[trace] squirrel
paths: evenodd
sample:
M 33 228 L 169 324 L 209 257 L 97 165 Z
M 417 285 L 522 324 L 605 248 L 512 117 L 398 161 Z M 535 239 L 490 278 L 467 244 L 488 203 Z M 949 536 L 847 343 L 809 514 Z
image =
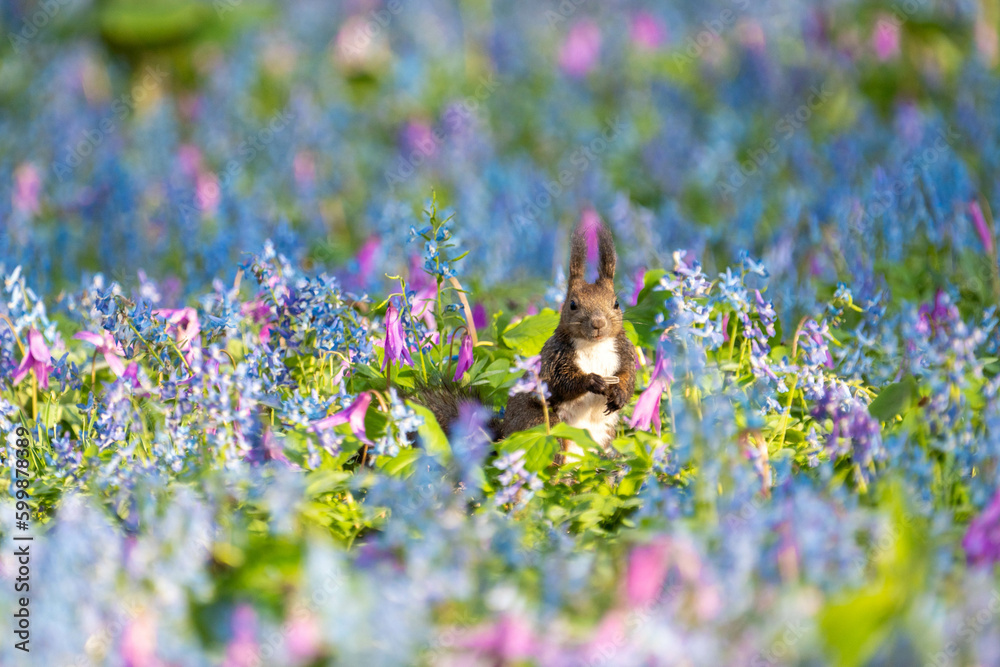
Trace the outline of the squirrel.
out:
M 587 244 L 582 232 L 576 232 L 572 238 L 567 291 L 556 330 L 542 347 L 540 379 L 547 384 L 550 394 L 548 401 L 550 424 L 561 422 L 586 430 L 602 448 L 606 448 L 615 435 L 620 411 L 633 396 L 636 376 L 634 347 L 627 337 L 623 325 L 623 313 L 614 288 L 614 280 L 617 258 L 611 232 L 602 224 L 598 229 L 599 260 L 597 282 L 585 282 Z M 540 399 L 535 394 L 517 394 L 509 400 L 501 430 L 501 437 L 544 423 L 544 412 Z M 617 378 L 617 383 L 608 382 L 609 377 Z
M 623 325 L 623 313 L 614 288 L 614 280 L 617 258 L 611 233 L 602 223 L 597 231 L 599 252 L 598 277 L 594 284 L 585 281 L 587 242 L 582 232 L 577 230 L 572 237 L 567 291 L 556 330 L 542 347 L 540 379 L 545 382 L 550 393 L 547 403 L 550 424 L 561 422 L 585 430 L 605 450 L 615 435 L 620 411 L 634 394 L 636 376 L 634 347 L 627 337 Z M 496 414 L 484 426 L 493 441 L 544 423 L 545 411 L 537 394 L 521 393 L 509 398 L 502 421 Z M 480 398 L 471 389 L 449 385 L 441 387 L 421 387 L 416 400 L 430 409 L 448 436 L 463 403 L 482 405 Z M 563 443 L 563 451 L 579 451 L 575 446 Z

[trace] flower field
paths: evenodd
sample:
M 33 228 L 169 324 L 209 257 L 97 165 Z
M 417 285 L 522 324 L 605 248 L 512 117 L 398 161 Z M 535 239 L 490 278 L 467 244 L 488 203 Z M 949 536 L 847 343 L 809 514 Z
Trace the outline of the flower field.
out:
M 1000 270 L 994 209 L 1000 204 L 1000 0 L 661 1 L 313 0 L 8 0 L 0 5 L 0 609 L 0 665 L 161 667 L 375 665 L 512 666 L 1000 665 Z M 594 275 L 602 224 L 613 234 L 625 335 L 636 352 L 636 386 L 607 448 L 590 431 L 559 422 L 493 438 L 510 395 L 545 392 L 540 354 L 566 302 L 572 234 L 582 237 Z M 477 397 L 443 425 L 428 406 L 442 388 Z

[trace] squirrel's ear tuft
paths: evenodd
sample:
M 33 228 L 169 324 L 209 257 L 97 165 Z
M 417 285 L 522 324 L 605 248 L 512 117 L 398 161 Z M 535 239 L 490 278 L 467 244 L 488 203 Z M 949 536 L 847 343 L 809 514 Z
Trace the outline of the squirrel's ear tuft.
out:
M 613 283 L 616 267 L 617 257 L 613 238 L 609 229 L 602 223 L 598 228 L 598 239 L 599 255 L 598 278 L 599 282 L 605 280 Z
M 577 284 L 584 282 L 585 278 L 587 251 L 587 245 L 585 236 L 580 230 L 572 235 L 571 243 L 568 285 L 571 287 Z

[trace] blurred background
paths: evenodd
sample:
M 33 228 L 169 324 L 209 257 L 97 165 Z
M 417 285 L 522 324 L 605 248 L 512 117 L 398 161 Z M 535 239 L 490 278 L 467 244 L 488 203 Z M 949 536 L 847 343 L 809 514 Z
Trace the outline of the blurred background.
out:
M 858 299 L 889 287 L 895 297 L 919 299 L 948 284 L 972 308 L 997 299 L 996 254 L 991 208 L 998 195 L 998 0 L 796 1 L 706 0 L 649 1 L 321 0 L 1 0 L 0 51 L 0 260 L 9 272 L 17 264 L 40 291 L 56 294 L 98 271 L 125 284 L 138 283 L 140 272 L 168 286 L 164 301 L 178 303 L 216 278 L 230 280 L 238 264 L 270 237 L 280 250 L 315 269 L 336 273 L 350 290 L 385 292 L 386 274 L 407 266 L 410 234 L 432 194 L 455 215 L 458 238 L 469 254 L 463 278 L 478 289 L 557 281 L 569 228 L 595 212 L 616 231 L 624 286 L 642 267 L 671 266 L 671 251 L 689 250 L 712 272 L 747 252 L 765 261 L 772 275 L 771 296 L 782 309 L 794 309 L 849 278 Z

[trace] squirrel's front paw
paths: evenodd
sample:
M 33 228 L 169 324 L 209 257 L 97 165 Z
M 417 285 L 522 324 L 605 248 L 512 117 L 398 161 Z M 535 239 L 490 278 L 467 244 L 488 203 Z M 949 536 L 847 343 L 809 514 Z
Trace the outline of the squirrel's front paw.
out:
M 607 394 L 608 402 L 607 400 L 605 414 L 609 415 L 622 409 L 626 404 L 628 400 L 628 396 L 617 386 L 610 386 Z
M 588 392 L 603 395 L 606 393 L 608 386 L 606 382 L 602 376 L 592 372 L 588 377 L 586 387 Z

